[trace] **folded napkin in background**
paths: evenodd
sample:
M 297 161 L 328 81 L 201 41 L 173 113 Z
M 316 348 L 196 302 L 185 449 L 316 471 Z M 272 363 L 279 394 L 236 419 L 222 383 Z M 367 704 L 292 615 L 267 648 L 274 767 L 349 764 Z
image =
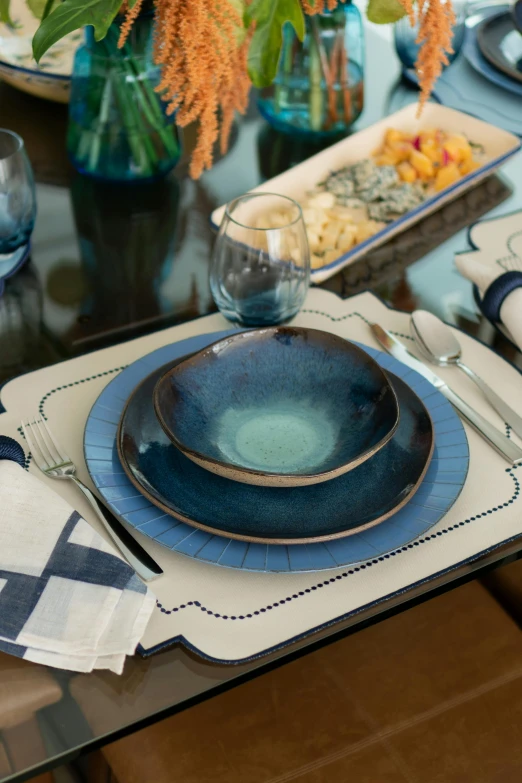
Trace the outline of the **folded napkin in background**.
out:
M 20 446 L 10 438 L 0 437 L 0 650 L 28 660 L 59 668 L 82 672 L 105 668 L 121 675 L 127 655 L 133 655 L 144 632 L 155 605 L 155 598 L 130 567 L 100 535 L 62 498 L 40 480 L 23 469 L 25 456 Z
M 470 252 L 456 254 L 455 261 L 458 271 L 475 285 L 477 303 L 484 315 L 492 322 L 502 326 L 508 338 L 522 351 L 522 210 L 507 216 L 477 222 L 470 230 L 470 240 L 476 249 Z

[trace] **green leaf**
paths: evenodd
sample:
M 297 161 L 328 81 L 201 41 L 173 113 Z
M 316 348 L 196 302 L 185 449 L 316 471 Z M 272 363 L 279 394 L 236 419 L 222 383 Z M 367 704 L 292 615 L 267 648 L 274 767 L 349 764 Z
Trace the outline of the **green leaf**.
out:
M 246 8 L 245 15 L 246 26 L 256 21 L 256 27 L 249 50 L 248 59 L 248 71 L 253 84 L 257 87 L 268 86 L 275 77 L 277 70 L 282 43 L 282 26 L 287 22 L 291 24 L 300 40 L 304 39 L 305 29 L 304 17 L 299 0 L 252 0 L 251 4 Z
M 395 23 L 406 15 L 406 11 L 403 5 L 397 0 L 369 0 L 367 11 L 367 17 L 369 21 L 378 24 L 382 24 Z
M 11 26 L 15 26 L 10 16 L 10 0 L 0 0 L 0 22 L 4 23 Z
M 26 0 L 26 3 L 29 8 L 31 12 L 37 19 L 41 19 L 44 11 L 47 4 L 47 0 Z
M 45 4 L 41 18 L 43 20 L 47 18 L 47 17 L 51 12 L 56 0 L 47 0 Z
M 48 49 L 59 40 L 71 32 L 87 25 L 93 25 L 95 38 L 98 41 L 104 38 L 110 25 L 117 14 L 121 5 L 121 0 L 63 0 L 41 23 L 33 38 L 33 55 L 38 62 Z

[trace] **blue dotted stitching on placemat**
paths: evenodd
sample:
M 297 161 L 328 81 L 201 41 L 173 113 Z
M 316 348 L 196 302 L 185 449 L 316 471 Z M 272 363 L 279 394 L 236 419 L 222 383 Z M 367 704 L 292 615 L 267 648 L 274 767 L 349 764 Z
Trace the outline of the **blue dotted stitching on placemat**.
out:
M 119 372 L 126 368 L 129 365 L 123 365 L 123 366 L 108 370 L 83 379 L 59 386 L 51 390 L 42 397 L 38 407 L 39 412 L 42 417 L 47 420 L 44 410 L 45 403 L 47 399 L 57 392 L 95 379 Z
M 491 509 L 454 524 L 442 530 L 419 539 L 394 551 L 364 563 L 297 593 L 245 615 L 232 616 L 219 614 L 201 605 L 200 601 L 190 601 L 168 610 L 158 601 L 156 605 L 162 613 L 169 615 L 193 606 L 197 607 L 201 611 L 216 618 L 224 620 L 249 619 L 297 599 L 337 581 L 344 579 L 360 571 L 396 556 L 406 551 L 443 535 L 483 517 L 490 515 L 513 503 L 520 494 L 520 482 L 513 472 L 516 468 L 507 468 L 506 472 L 512 475 L 515 487 L 513 495 L 509 500 Z
M 41 399 L 38 408 L 39 413 L 46 422 L 47 418 L 44 411 L 45 402 L 54 394 L 59 391 L 105 376 L 119 372 L 126 368 L 129 365 L 123 365 L 123 366 L 102 372 L 86 378 L 56 387 L 44 395 Z M 27 451 L 24 469 L 28 472 L 32 458 L 32 453 Z M 17 430 L 21 437 L 25 440 L 22 428 L 18 426 Z

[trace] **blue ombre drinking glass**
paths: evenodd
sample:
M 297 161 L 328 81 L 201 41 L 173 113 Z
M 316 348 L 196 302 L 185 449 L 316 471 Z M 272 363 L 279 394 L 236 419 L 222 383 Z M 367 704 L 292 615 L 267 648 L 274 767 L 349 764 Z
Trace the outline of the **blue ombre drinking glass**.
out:
M 412 27 L 410 23 L 409 18 L 406 16 L 394 24 L 394 36 L 395 48 L 400 60 L 406 69 L 412 69 L 415 65 L 420 46 L 417 40 L 419 29 L 418 24 Z M 452 46 L 453 51 L 447 54 L 448 60 L 450 64 L 455 60 L 461 50 L 465 34 L 465 25 L 468 8 L 468 0 L 453 0 L 453 7 L 456 19 L 453 27 Z
M 36 201 L 33 172 L 25 150 L 23 139 L 11 130 L 0 129 L 0 276 L 2 276 L 2 271 L 12 267 L 27 251 L 27 247 L 34 225 L 36 214 Z
M 227 205 L 213 252 L 210 275 L 210 285 L 215 302 L 224 316 L 231 321 L 246 326 L 258 326 L 282 323 L 295 315 L 302 306 L 309 286 L 310 270 L 310 252 L 300 205 L 291 198 L 269 193 L 250 193 L 231 202 Z

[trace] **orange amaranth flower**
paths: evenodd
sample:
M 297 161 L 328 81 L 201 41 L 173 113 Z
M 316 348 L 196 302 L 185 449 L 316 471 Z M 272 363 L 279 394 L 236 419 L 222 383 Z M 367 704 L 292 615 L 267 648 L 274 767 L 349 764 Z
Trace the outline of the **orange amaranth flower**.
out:
M 416 69 L 421 89 L 421 93 L 419 101 L 419 114 L 430 95 L 435 83 L 442 72 L 443 66 L 449 64 L 447 54 L 452 53 L 452 29 L 455 22 L 455 14 L 450 0 L 418 0 L 417 9 L 417 21 L 419 28 L 417 43 L 421 45 L 416 64 Z M 413 27 L 414 21 L 412 0 L 400 0 L 407 12 Z
M 155 62 L 161 66 L 161 80 L 157 90 L 168 104 L 167 113 L 171 114 L 176 111 L 176 123 L 183 127 L 195 121 L 199 123 L 197 142 L 190 165 L 190 175 L 197 179 L 204 170 L 211 167 L 214 147 L 221 127 L 221 147 L 225 150 L 235 111 L 245 112 L 251 83 L 247 74 L 246 57 L 249 38 L 245 37 L 242 16 L 232 2 L 216 0 L 156 0 Z M 127 14 L 119 45 L 124 42 L 132 21 L 128 24 L 131 13 L 134 19 L 135 6 Z
M 211 167 L 215 143 L 221 131 L 221 151 L 225 153 L 235 110 L 244 113 L 247 106 L 250 83 L 247 70 L 247 56 L 253 28 L 245 31 L 240 7 L 228 0 L 155 0 L 156 18 L 155 45 L 155 60 L 161 67 L 161 81 L 158 88 L 170 114 L 176 111 L 176 123 L 182 127 L 196 121 L 199 125 L 197 140 L 190 167 L 191 177 L 198 178 L 204 170 Z M 413 26 L 417 17 L 419 28 L 418 41 L 421 45 L 416 66 L 421 87 L 420 110 L 429 96 L 451 49 L 452 26 L 455 20 L 451 0 L 418 0 L 415 11 L 414 0 L 401 0 Z M 335 9 L 343 0 L 301 0 L 304 11 L 312 15 Z M 140 11 L 143 0 L 137 0 L 132 8 L 127 7 L 118 45 L 123 46 L 133 23 Z
M 324 13 L 325 10 L 334 10 L 337 6 L 339 2 L 344 2 L 344 0 L 311 0 L 301 0 L 301 3 L 306 14 L 311 15 Z
M 140 12 L 144 0 L 136 0 L 132 8 L 127 7 L 120 10 L 125 10 L 125 19 L 120 29 L 120 36 L 118 44 L 120 48 L 123 46 L 129 34 L 133 24 Z
M 414 0 L 401 0 L 401 3 L 406 11 L 410 22 L 411 26 L 414 27 L 415 23 Z

